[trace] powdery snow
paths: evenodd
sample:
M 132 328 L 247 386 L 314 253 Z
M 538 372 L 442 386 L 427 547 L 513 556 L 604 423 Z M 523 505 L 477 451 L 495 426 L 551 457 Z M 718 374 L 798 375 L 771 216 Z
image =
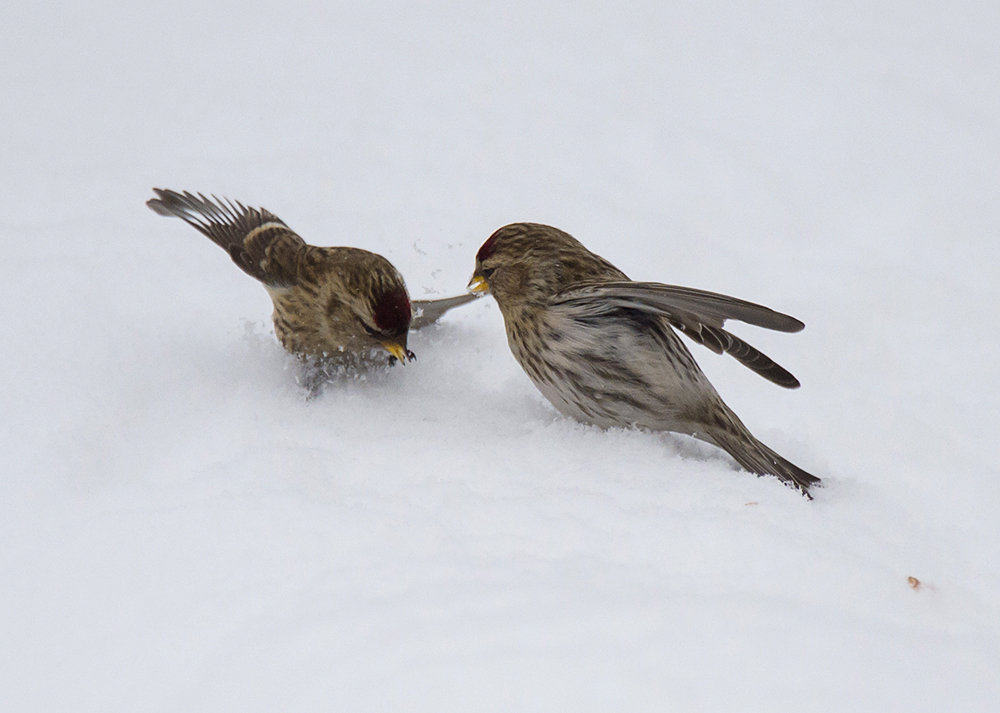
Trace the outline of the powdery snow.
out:
M 996 456 L 1000 255 L 1000 5 L 984 3 L 752 4 L 665 5 L 304 3 L 299 5 L 181 2 L 8 8 L 0 34 L 4 280 L 1 285 L 5 469 L 0 476 L 0 696 L 11 711 L 607 711 L 989 711 L 997 705 L 1000 650 L 1000 471 Z M 361 245 L 390 257 L 416 297 L 461 292 L 480 244 L 499 225 L 525 219 L 561 226 L 636 278 L 702 287 L 760 302 L 802 318 L 808 327 L 796 336 L 733 327 L 802 379 L 802 390 L 783 392 L 729 360 L 692 347 L 721 393 L 762 440 L 827 483 L 811 504 L 775 481 L 742 473 L 720 452 L 682 437 L 588 428 L 557 417 L 509 355 L 497 306 L 483 299 L 410 338 L 418 362 L 332 388 L 308 403 L 270 329 L 268 296 L 195 230 L 145 209 L 152 185 L 219 193 L 274 211 L 312 243 Z

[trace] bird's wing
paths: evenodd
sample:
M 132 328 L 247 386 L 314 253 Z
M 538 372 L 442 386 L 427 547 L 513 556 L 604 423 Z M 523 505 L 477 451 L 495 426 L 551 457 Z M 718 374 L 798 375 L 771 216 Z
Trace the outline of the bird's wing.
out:
M 413 300 L 412 305 L 413 316 L 410 325 L 411 330 L 421 328 L 435 322 L 451 309 L 477 299 L 480 295 L 472 294 L 463 294 L 454 297 L 430 300 Z
M 265 209 L 248 207 L 239 202 L 213 196 L 153 188 L 157 197 L 147 201 L 147 206 L 159 215 L 179 217 L 205 235 L 229 253 L 233 261 L 249 275 L 272 287 L 287 287 L 295 284 L 296 256 L 306 243 L 279 218 Z
M 726 319 L 734 319 L 750 324 L 784 332 L 797 332 L 805 326 L 801 321 L 766 307 L 724 295 L 690 288 L 646 282 L 616 281 L 603 283 L 583 283 L 561 292 L 553 299 L 553 304 L 571 305 L 587 316 L 595 316 L 623 308 L 658 315 L 691 339 L 717 353 L 727 353 L 761 376 L 785 388 L 796 388 L 801 384 L 792 374 L 755 348 L 724 329 Z
M 589 295 L 600 295 L 600 299 L 628 301 L 631 307 L 643 305 L 649 308 L 666 312 L 677 310 L 695 315 L 700 322 L 721 328 L 727 319 L 733 319 L 757 326 L 784 332 L 796 332 L 804 329 L 804 324 L 797 319 L 764 306 L 722 294 L 679 286 L 648 282 L 626 281 L 607 282 L 582 283 L 560 293 L 557 301 L 566 301 Z

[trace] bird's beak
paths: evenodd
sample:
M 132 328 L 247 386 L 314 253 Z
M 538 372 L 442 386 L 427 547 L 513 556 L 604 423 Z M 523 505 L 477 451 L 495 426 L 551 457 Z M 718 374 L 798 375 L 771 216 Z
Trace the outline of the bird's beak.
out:
M 404 347 L 397 343 L 389 342 L 383 342 L 382 345 L 393 357 L 403 364 L 410 358 L 410 354 Z
M 471 279 L 467 287 L 468 290 L 473 293 L 479 295 L 485 294 L 489 292 L 489 286 L 485 278 L 480 275 L 474 275 Z

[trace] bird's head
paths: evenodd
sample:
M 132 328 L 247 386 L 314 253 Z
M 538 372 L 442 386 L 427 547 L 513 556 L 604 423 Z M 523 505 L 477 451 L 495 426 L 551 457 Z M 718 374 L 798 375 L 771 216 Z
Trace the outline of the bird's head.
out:
M 577 282 L 598 279 L 609 270 L 616 271 L 614 267 L 588 250 L 572 236 L 554 227 L 531 223 L 514 223 L 499 229 L 484 242 L 477 253 L 474 272 L 468 287 L 471 292 L 492 294 L 502 309 L 508 306 L 544 305 L 559 291 Z
M 414 354 L 407 349 L 407 339 L 411 318 L 411 306 L 405 286 L 401 284 L 373 292 L 367 304 L 366 314 L 361 316 L 361 322 L 366 333 L 391 355 L 390 363 L 394 360 L 404 363 L 415 358 Z
M 384 349 L 394 359 L 404 363 L 415 357 L 407 348 L 407 339 L 412 315 L 410 302 L 403 278 L 387 259 L 379 255 L 358 249 L 343 253 L 341 257 L 342 263 L 335 272 L 338 276 L 329 295 L 328 315 L 332 333 L 348 335 L 358 348 Z

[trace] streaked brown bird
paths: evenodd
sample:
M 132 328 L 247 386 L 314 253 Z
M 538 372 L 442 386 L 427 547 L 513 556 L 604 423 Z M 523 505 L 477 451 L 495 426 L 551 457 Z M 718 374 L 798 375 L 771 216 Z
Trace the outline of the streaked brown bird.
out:
M 564 415 L 602 427 L 634 427 L 687 434 L 727 451 L 740 466 L 757 475 L 772 474 L 809 497 L 809 488 L 820 481 L 756 439 L 720 397 L 674 330 L 720 354 L 725 352 L 765 378 L 788 389 L 800 386 L 797 379 L 762 353 L 723 328 L 727 318 L 783 332 L 797 332 L 805 326 L 799 320 L 766 307 L 716 293 L 665 284 L 631 281 L 623 272 L 560 229 L 544 225 L 518 222 L 497 230 L 479 249 L 469 290 L 493 295 L 500 309 L 513 355 L 544 396 Z
M 416 357 L 407 347 L 408 330 L 432 324 L 451 308 L 470 301 L 475 295 L 461 295 L 452 298 L 411 302 L 403 278 L 386 257 L 355 247 L 317 247 L 308 244 L 279 218 L 263 208 L 248 207 L 239 202 L 198 194 L 153 188 L 156 197 L 147 201 L 147 206 L 160 215 L 179 217 L 226 250 L 239 268 L 262 283 L 274 303 L 273 321 L 276 335 L 285 349 L 301 358 L 311 368 L 306 377 L 314 387 L 318 378 L 343 371 L 374 366 L 396 360 L 403 363 Z

